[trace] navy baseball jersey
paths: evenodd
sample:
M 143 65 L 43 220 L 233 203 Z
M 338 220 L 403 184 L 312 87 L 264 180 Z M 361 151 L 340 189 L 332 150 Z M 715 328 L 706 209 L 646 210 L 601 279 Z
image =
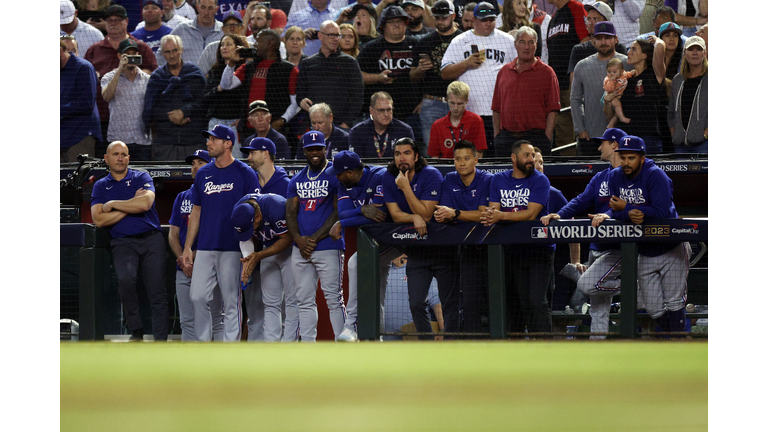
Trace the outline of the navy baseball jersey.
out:
M 537 203 L 542 205 L 543 207 L 536 217 L 537 220 L 548 214 L 549 203 L 550 185 L 549 179 L 543 174 L 536 170 L 533 170 L 532 174 L 522 179 L 512 178 L 512 170 L 495 174 L 490 187 L 489 202 L 496 202 L 500 203 L 501 211 L 510 212 L 526 211 L 530 203 Z M 541 246 L 552 250 L 555 248 L 555 244 L 551 244 Z M 510 245 L 513 247 L 521 246 L 526 247 L 535 247 L 531 245 Z
M 610 173 L 609 182 L 610 194 L 618 197 L 626 202 L 625 210 L 619 211 L 608 210 L 606 213 L 613 218 L 626 222 L 630 221 L 628 214 L 632 209 L 640 209 L 644 215 L 644 221 L 655 218 L 677 218 L 678 214 L 672 199 L 673 186 L 671 180 L 663 170 L 656 165 L 652 159 L 646 158 L 644 163 L 637 175 L 631 179 L 627 178 L 621 167 L 614 168 Z M 678 241 L 671 243 L 638 243 L 638 251 L 641 255 L 656 256 L 663 254 L 680 244 Z
M 270 179 L 263 187 L 259 186 L 258 192 L 265 194 L 271 193 L 279 195 L 285 198 L 287 195 L 289 181 L 290 181 L 284 168 L 276 166 L 275 171 Z
M 568 201 L 565 198 L 561 191 L 554 187 L 550 186 L 550 191 L 549 210 L 552 212 L 556 212 L 566 205 Z
M 608 168 L 594 175 L 583 192 L 569 202 L 562 208 L 556 212 L 562 219 L 569 219 L 581 214 L 585 214 L 589 209 L 594 208 L 595 214 L 600 213 L 606 213 L 610 208 L 610 200 L 611 196 L 609 188 L 609 178 L 612 168 Z M 598 251 L 621 249 L 619 243 L 590 243 L 590 249 Z
M 329 161 L 325 169 L 319 173 L 309 171 L 309 166 L 305 167 L 302 171 L 291 178 L 288 188 L 287 199 L 298 198 L 299 204 L 297 219 L 300 235 L 309 236 L 315 233 L 323 225 L 333 212 L 334 208 L 334 202 L 337 198 L 338 180 L 334 175 L 330 175 L 327 171 L 333 164 Z M 344 250 L 344 239 L 334 240 L 329 236 L 317 242 L 316 251 L 339 249 Z
M 236 202 L 246 194 L 258 191 L 259 185 L 256 173 L 248 165 L 236 159 L 227 168 L 218 168 L 214 163 L 210 163 L 200 168 L 196 176 L 190 197 L 193 205 L 201 206 L 199 234 L 197 238 L 198 250 L 219 251 L 240 251 L 239 244 L 229 221 Z
M 443 180 L 441 198 L 439 204 L 445 206 L 464 211 L 471 211 L 478 210 L 480 206 L 488 206 L 488 201 L 491 182 L 493 175 L 485 171 L 481 171 L 476 168 L 474 179 L 468 187 L 464 185 L 458 172 L 454 171 L 447 174 Z M 467 223 L 464 221 L 458 220 L 457 223 Z
M 104 204 L 112 200 L 129 200 L 134 198 L 136 191 L 143 188 L 150 191 L 155 192 L 154 184 L 148 173 L 131 169 L 128 169 L 126 175 L 122 180 L 118 181 L 113 178 L 111 173 L 96 182 L 93 187 L 91 199 L 91 206 L 98 204 Z M 118 238 L 141 234 L 153 230 L 161 230 L 158 216 L 154 203 L 148 212 L 129 214 L 117 223 L 109 227 L 110 232 L 113 238 Z
M 422 201 L 440 201 L 440 196 L 443 179 L 439 170 L 431 166 L 427 165 L 420 171 L 416 172 L 413 179 L 410 183 L 411 188 L 417 198 Z M 397 203 L 401 211 L 407 213 L 414 214 L 407 202 L 404 192 L 399 189 L 394 181 L 396 177 L 387 171 L 383 177 L 384 202 L 389 203 Z
M 262 224 L 258 231 L 253 232 L 257 239 L 263 246 L 264 249 L 272 245 L 277 241 L 279 236 L 288 232 L 285 215 L 286 201 L 285 197 L 275 194 L 267 194 L 251 193 L 242 197 L 235 205 L 236 206 L 249 200 L 254 198 L 259 206 L 262 214 Z
M 363 169 L 363 174 L 358 184 L 349 189 L 339 182 L 338 193 L 338 207 L 341 224 L 344 227 L 358 226 L 375 222 L 362 215 L 361 207 L 370 204 L 382 204 L 377 208 L 387 213 L 387 218 L 384 222 L 392 222 L 391 216 L 388 213 L 383 197 L 383 188 L 382 183 L 386 168 L 381 166 L 365 166 Z
M 191 187 L 187 190 L 178 194 L 174 202 L 169 222 L 169 224 L 179 228 L 179 241 L 183 248 L 185 244 L 188 227 L 188 219 L 193 207 L 190 197 L 191 193 Z M 197 250 L 197 238 L 192 246 L 192 250 Z M 176 269 L 181 270 L 177 263 Z

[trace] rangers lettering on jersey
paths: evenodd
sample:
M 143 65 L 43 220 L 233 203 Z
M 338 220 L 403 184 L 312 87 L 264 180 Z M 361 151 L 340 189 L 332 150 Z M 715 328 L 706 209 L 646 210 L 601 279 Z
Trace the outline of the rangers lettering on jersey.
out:
M 234 183 L 227 183 L 219 185 L 214 185 L 212 181 L 205 184 L 205 188 L 203 192 L 207 195 L 223 192 L 230 191 L 234 189 Z
M 627 202 L 629 204 L 642 204 L 646 203 L 646 199 L 644 198 L 642 189 L 634 189 L 620 188 L 620 198 Z

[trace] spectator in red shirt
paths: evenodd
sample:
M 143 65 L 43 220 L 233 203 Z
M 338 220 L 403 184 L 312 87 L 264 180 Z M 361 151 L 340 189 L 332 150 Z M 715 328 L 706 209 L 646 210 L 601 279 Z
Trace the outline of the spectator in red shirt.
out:
M 470 89 L 469 85 L 460 81 L 454 81 L 447 88 L 447 97 L 450 113 L 434 122 L 430 131 L 430 139 L 428 147 L 428 154 L 432 157 L 453 159 L 454 155 L 454 144 L 463 139 L 473 143 L 477 151 L 478 158 L 482 158 L 483 151 L 487 149 L 483 119 L 475 113 L 466 110 Z
M 518 140 L 529 140 L 534 146 L 541 148 L 544 156 L 551 153 L 553 135 L 555 124 L 560 108 L 560 93 L 558 79 L 553 69 L 541 61 L 535 54 L 538 41 L 536 31 L 529 27 L 523 25 L 515 36 L 515 46 L 518 56 L 515 60 L 503 66 L 497 76 L 492 104 L 494 132 L 497 156 L 511 154 L 512 145 Z

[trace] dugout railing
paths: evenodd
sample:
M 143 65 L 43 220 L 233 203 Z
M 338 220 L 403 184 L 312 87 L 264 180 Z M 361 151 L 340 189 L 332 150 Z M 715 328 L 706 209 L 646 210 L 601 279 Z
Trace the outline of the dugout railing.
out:
M 384 245 L 391 245 L 399 248 L 425 246 L 485 245 L 488 249 L 488 313 L 491 340 L 521 335 L 508 332 L 507 303 L 507 285 L 505 245 L 514 244 L 556 244 L 564 246 L 570 243 L 621 243 L 622 264 L 621 289 L 621 309 L 618 315 L 620 322 L 618 336 L 627 339 L 638 338 L 637 285 L 638 242 L 675 242 L 706 243 L 708 234 L 708 218 L 685 218 L 649 220 L 640 225 L 611 220 L 604 221 L 599 228 L 591 228 L 591 220 L 581 219 L 553 221 L 547 228 L 538 221 L 532 221 L 486 227 L 480 224 L 445 225 L 433 222 L 428 223 L 428 234 L 423 237 L 419 236 L 412 225 L 396 224 L 375 224 L 359 227 L 357 234 L 358 274 L 358 336 L 360 340 L 379 340 L 381 333 L 381 315 L 379 285 L 379 252 Z M 696 278 L 699 283 L 704 282 L 706 291 L 706 269 L 691 269 L 687 279 Z

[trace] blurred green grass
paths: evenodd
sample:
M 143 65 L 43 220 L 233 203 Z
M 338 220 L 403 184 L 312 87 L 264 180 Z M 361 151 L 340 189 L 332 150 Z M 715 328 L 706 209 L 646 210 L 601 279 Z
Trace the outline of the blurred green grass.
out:
M 189 344 L 63 343 L 60 347 L 60 423 L 62 431 L 209 431 L 232 430 L 281 431 L 541 431 L 568 429 L 590 431 L 707 431 L 707 342 L 596 342 L 579 341 L 543 342 L 486 342 L 315 344 Z

